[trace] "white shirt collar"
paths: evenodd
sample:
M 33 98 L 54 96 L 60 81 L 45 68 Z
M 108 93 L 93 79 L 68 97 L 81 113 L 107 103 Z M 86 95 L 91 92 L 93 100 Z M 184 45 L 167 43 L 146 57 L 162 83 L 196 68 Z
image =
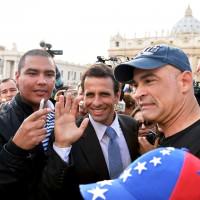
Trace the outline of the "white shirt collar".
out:
M 94 120 L 90 114 L 89 113 L 89 118 L 91 122 L 91 123 L 93 126 L 99 141 L 101 141 L 103 137 L 107 127 L 108 126 L 95 121 Z M 121 135 L 121 131 L 119 130 L 121 130 L 118 119 L 118 115 L 116 113 L 115 118 L 111 125 L 109 126 L 112 127 L 116 132 L 118 137 L 122 136 Z

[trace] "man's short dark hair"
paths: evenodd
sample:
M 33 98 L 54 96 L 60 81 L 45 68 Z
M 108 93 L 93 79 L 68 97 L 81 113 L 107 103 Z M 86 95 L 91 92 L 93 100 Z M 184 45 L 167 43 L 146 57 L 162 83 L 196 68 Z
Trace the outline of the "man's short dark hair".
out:
M 20 59 L 18 66 L 18 71 L 20 72 L 21 70 L 24 66 L 25 60 L 27 56 L 40 56 L 50 58 L 53 60 L 52 56 L 46 51 L 42 49 L 34 49 L 27 51 Z
M 91 66 L 91 67 L 86 70 L 82 77 L 81 82 L 81 86 L 84 92 L 84 84 L 86 77 L 104 78 L 108 78 L 109 77 L 111 78 L 113 82 L 113 86 L 114 86 L 113 88 L 115 95 L 118 91 L 119 93 L 119 82 L 115 80 L 113 72 L 113 69 L 107 65 L 101 63 L 99 64 L 95 64 Z
M 12 78 L 5 78 L 1 80 L 0 83 L 0 84 L 3 83 L 7 82 L 11 80 L 12 81 L 16 84 L 16 81 Z

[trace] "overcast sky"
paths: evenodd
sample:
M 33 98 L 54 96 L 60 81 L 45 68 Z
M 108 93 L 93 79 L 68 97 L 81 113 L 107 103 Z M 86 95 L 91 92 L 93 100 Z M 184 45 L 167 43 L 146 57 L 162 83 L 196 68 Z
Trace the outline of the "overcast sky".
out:
M 96 56 L 100 55 L 106 57 L 109 44 L 110 37 L 118 33 L 129 38 L 134 37 L 135 32 L 138 36 L 150 31 L 152 35 L 163 30 L 170 30 L 175 23 L 183 17 L 186 9 L 189 3 L 193 12 L 193 16 L 200 21 L 200 9 L 198 0 L 114 0 L 15 0 L 0 0 L 0 45 L 4 45 L 8 48 L 12 48 L 12 43 L 16 43 L 19 51 L 26 51 L 30 49 L 39 47 L 39 43 L 42 39 L 52 44 L 54 49 L 62 49 L 65 54 L 61 57 L 56 57 L 66 61 L 82 64 L 96 62 Z

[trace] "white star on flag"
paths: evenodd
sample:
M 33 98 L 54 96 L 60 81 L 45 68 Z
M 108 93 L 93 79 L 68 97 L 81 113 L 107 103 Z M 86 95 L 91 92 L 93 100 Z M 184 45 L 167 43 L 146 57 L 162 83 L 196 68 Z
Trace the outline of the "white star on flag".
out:
M 108 191 L 108 189 L 103 189 L 102 187 L 102 189 L 98 187 L 95 188 L 91 190 L 86 191 L 89 193 L 92 193 L 93 195 L 93 196 L 92 200 L 95 200 L 99 197 L 105 200 L 106 198 L 104 194 L 104 193 Z
M 122 179 L 123 183 L 124 182 L 128 179 L 127 178 L 132 176 L 130 172 L 131 170 L 131 168 L 127 168 L 129 169 L 124 170 L 123 174 L 118 178 Z
M 163 156 L 166 155 L 170 155 L 171 152 L 169 151 L 171 150 L 165 149 L 161 150 L 160 152 Z
M 153 163 L 154 166 L 158 166 L 156 165 L 161 164 L 161 158 L 159 157 L 153 157 L 153 159 L 148 162 Z
M 173 147 L 166 147 L 167 150 L 174 151 L 176 149 Z
M 100 181 L 96 183 L 98 184 L 102 187 L 106 185 L 112 185 L 113 180 L 103 180 L 105 181 Z
M 141 174 L 143 170 L 147 170 L 146 166 L 145 168 L 146 162 L 141 163 L 139 162 L 138 161 L 136 168 L 135 166 L 134 170 L 138 170 L 138 174 Z

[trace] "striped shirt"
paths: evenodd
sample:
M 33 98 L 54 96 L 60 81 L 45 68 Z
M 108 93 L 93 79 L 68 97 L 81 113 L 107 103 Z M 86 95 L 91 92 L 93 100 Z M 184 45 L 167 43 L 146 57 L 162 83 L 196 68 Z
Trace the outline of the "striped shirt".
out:
M 42 146 L 43 144 L 44 151 L 47 151 L 50 137 L 54 129 L 54 124 L 55 120 L 54 116 L 54 112 L 53 111 L 49 113 L 48 114 L 46 120 L 45 128 L 46 130 L 46 137 L 42 142 Z

